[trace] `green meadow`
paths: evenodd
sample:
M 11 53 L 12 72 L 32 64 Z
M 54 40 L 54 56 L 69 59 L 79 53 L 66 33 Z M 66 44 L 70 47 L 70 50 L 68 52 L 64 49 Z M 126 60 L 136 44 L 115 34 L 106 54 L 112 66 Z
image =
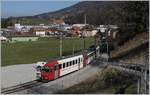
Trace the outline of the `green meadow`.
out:
M 18 64 L 27 64 L 34 63 L 38 61 L 50 60 L 50 59 L 54 58 L 59 57 L 59 48 L 60 44 L 59 42 L 60 40 L 56 38 L 39 38 L 39 40 L 37 41 L 29 42 L 25 42 L 7 43 L 2 43 L 1 46 L 1 59 L 2 57 L 1 64 L 2 66 Z M 77 52 L 81 51 L 83 48 L 83 39 L 81 38 L 63 38 L 63 49 L 62 47 L 63 53 L 62 51 L 63 56 L 69 55 L 73 54 L 73 45 L 74 47 L 74 51 Z M 94 44 L 94 38 L 85 38 L 85 47 L 88 48 L 89 46 Z

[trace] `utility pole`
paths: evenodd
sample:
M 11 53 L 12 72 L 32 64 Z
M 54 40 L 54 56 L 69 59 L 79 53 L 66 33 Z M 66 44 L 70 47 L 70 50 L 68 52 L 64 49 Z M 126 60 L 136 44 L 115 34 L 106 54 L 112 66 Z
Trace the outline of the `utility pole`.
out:
M 96 34 L 94 37 L 94 39 L 95 41 L 94 40 L 95 45 L 94 46 L 96 51 L 96 49 L 97 44 L 96 41 L 97 42 L 96 38 Z M 97 55 L 95 51 L 95 57 L 96 59 Z
M 73 42 L 73 49 L 72 53 L 74 56 L 75 46 L 75 42 Z M 74 40 L 74 39 L 73 38 L 73 40 Z
M 107 47 L 107 62 L 109 59 L 109 47 L 108 40 L 106 41 Z
M 94 41 L 96 47 L 96 36 L 94 36 Z
M 82 51 L 84 51 L 85 47 L 85 42 L 84 39 L 85 41 L 83 34 L 83 30 L 82 33 Z
M 86 21 L 86 13 L 84 16 L 84 20 L 85 26 L 87 22 Z
M 104 32 L 106 32 L 106 36 L 105 34 L 106 38 L 107 50 L 107 61 L 109 61 L 109 54 L 110 56 L 109 51 L 110 53 L 109 48 L 109 42 L 108 33 L 109 29 L 108 29 Z M 107 26 L 107 28 L 108 28 L 108 27 Z
M 85 46 L 85 37 L 83 37 L 84 39 L 84 51 L 86 47 Z
M 85 37 L 83 35 L 84 30 L 85 32 L 85 28 L 82 32 L 83 45 L 83 52 L 85 49 Z M 86 26 L 86 13 L 84 16 L 84 23 Z
M 62 55 L 62 36 L 63 36 L 61 31 L 60 34 L 60 58 Z

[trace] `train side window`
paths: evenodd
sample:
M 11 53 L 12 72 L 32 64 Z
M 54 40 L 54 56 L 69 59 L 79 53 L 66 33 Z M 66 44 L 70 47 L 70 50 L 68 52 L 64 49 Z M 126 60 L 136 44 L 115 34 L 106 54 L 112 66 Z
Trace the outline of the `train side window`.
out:
M 62 69 L 62 64 L 59 64 L 59 68 Z
M 66 67 L 70 66 L 69 65 L 69 62 L 67 62 Z
M 82 58 L 80 60 L 82 63 Z
M 65 63 L 63 63 L 63 68 L 65 68 Z
M 78 60 L 78 63 L 80 63 L 80 57 Z
M 75 60 L 73 60 L 73 66 L 75 64 Z
M 69 63 L 70 65 L 68 66 L 71 66 L 71 60 Z
M 76 58 L 76 60 L 76 65 L 78 62 Z

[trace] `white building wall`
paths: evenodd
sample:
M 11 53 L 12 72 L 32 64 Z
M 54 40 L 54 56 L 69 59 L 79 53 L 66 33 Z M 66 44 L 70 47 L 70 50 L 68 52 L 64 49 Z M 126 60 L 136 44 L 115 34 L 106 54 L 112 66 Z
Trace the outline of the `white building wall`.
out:
M 0 41 L 3 40 L 7 41 L 8 39 L 6 37 L 0 36 Z
M 36 36 L 45 36 L 46 35 L 45 31 L 42 32 L 41 30 L 40 32 L 36 32 Z
M 16 30 L 19 31 L 21 31 L 21 28 L 24 27 L 19 24 L 16 24 L 14 25 Z
M 95 36 L 98 31 L 96 30 L 92 30 L 92 36 Z

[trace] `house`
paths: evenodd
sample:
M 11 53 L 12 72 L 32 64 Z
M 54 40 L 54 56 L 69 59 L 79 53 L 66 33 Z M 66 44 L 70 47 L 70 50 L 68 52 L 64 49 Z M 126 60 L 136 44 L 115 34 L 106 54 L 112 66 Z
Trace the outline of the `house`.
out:
M 99 34 L 101 41 L 106 42 L 109 44 L 109 48 L 117 48 L 117 47 L 119 40 L 119 33 L 120 31 L 118 26 L 116 25 L 100 25 L 100 27 L 96 28 L 99 30 Z
M 46 32 L 47 32 L 46 28 L 40 27 L 34 27 L 30 29 L 30 33 L 31 32 L 37 36 L 41 36 L 42 37 L 46 36 Z
M 30 41 L 34 41 L 38 40 L 38 37 L 31 32 L 7 32 L 9 33 L 5 34 L 9 42 L 17 42 Z
M 18 23 L 14 24 L 14 26 L 15 30 L 20 31 L 22 30 L 20 29 L 24 26 L 22 26 Z
M 87 25 L 89 24 L 73 24 L 72 27 L 79 27 L 81 29 Z
M 91 32 L 91 36 L 95 36 L 97 34 L 98 30 L 92 30 Z
M 116 38 L 116 34 L 120 31 L 118 29 L 120 28 L 116 25 L 101 25 L 97 28 L 100 32 L 101 36 L 105 36 L 106 38 L 106 36 L 110 39 L 115 39 Z
M 83 31 L 82 35 L 85 37 L 91 37 L 92 36 L 92 32 L 87 30 L 85 31 Z
M 79 27 L 73 26 L 75 27 L 71 27 L 73 28 L 71 29 L 67 32 L 68 34 L 68 36 L 79 37 L 81 37 L 81 34 L 80 27 Z
M 47 28 L 50 26 L 42 24 L 36 25 L 20 25 L 19 23 L 15 23 L 17 24 L 14 24 L 14 29 L 19 32 L 29 32 L 31 28 L 37 28 L 35 27 L 39 28 L 37 27 Z
M 6 37 L 2 36 L 0 36 L 0 41 L 3 42 L 7 42 L 8 40 Z
M 92 37 L 96 35 L 98 31 L 99 30 L 93 29 L 85 29 L 83 30 L 82 31 L 82 36 L 88 37 Z
M 49 36 L 54 36 L 59 34 L 58 31 L 58 29 L 53 27 L 51 28 L 35 27 L 34 27 L 30 29 L 30 33 L 31 31 L 34 35 L 42 37 Z
M 69 25 L 65 24 L 67 25 L 63 25 L 58 28 L 64 31 L 71 30 L 73 28 L 71 27 L 73 26 Z
M 54 19 L 53 22 L 53 24 L 61 25 L 65 25 L 65 21 L 64 23 L 63 19 Z

